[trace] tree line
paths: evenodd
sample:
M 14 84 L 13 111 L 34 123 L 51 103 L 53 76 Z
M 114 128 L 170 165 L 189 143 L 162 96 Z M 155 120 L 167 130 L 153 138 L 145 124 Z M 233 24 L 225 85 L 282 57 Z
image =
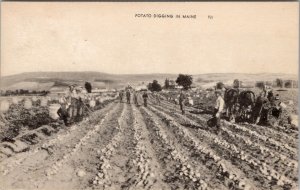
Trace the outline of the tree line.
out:
M 19 89 L 15 90 L 10 90 L 2 91 L 0 92 L 1 96 L 10 96 L 12 95 L 16 96 L 20 95 L 18 96 L 23 95 L 46 95 L 50 92 L 48 91 L 44 91 L 46 90 L 41 91 L 33 90 L 31 91 L 22 89 Z
M 190 89 L 193 82 L 193 77 L 190 75 L 183 74 L 179 74 L 175 82 L 176 82 L 177 85 L 182 87 L 185 91 L 186 90 Z M 171 85 L 171 80 L 167 78 L 166 80 L 165 78 L 165 82 L 163 87 L 161 86 L 163 85 L 159 84 L 157 80 L 153 80 L 153 82 L 148 84 L 147 86 L 148 90 L 153 91 L 151 92 L 155 91 L 157 92 L 162 90 L 163 88 L 165 89 L 171 89 L 176 87 L 172 84 Z

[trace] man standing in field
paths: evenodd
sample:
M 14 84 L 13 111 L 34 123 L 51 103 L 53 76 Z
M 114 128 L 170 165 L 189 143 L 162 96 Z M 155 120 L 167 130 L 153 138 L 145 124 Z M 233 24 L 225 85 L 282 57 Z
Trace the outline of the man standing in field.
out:
M 130 97 L 131 95 L 129 90 L 126 91 L 127 103 L 131 104 L 130 103 Z
M 138 100 L 137 93 L 135 90 L 134 95 L 134 101 L 135 105 L 140 106 L 138 104 Z
M 123 91 L 120 91 L 119 93 L 120 103 L 122 103 L 123 99 Z
M 77 116 L 77 111 L 79 98 L 75 88 L 75 85 L 70 85 L 68 91 L 67 91 L 65 96 L 60 99 L 59 101 L 61 105 L 61 109 L 58 111 L 58 115 L 63 119 L 66 125 L 68 125 L 72 123 L 74 119 L 75 116 Z
M 214 115 L 216 123 L 216 127 L 218 132 L 220 131 L 221 124 L 220 120 L 222 112 L 223 112 L 224 106 L 224 100 L 222 96 L 222 91 L 220 90 L 216 90 L 215 93 L 217 97 L 214 113 Z
M 160 105 L 161 103 L 160 98 L 158 93 L 159 92 L 155 93 L 155 96 L 157 104 Z
M 147 107 L 147 103 L 148 95 L 146 91 L 145 91 L 142 97 L 143 97 L 144 102 L 144 106 Z
M 65 98 L 64 96 L 60 98 L 59 101 L 59 102 L 61 106 L 57 112 L 57 113 L 59 116 L 61 120 L 63 120 L 65 125 L 67 126 L 68 124 L 68 116 L 69 118 L 68 112 L 69 104 L 66 98 L 66 96 Z
M 180 108 L 182 112 L 182 114 L 185 114 L 185 105 L 186 97 L 182 89 L 181 92 L 179 96 L 179 102 Z

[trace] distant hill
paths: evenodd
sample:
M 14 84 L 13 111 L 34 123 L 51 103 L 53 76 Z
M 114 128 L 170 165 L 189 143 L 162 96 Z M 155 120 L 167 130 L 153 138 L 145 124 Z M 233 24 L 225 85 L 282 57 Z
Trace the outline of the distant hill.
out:
M 129 84 L 133 86 L 145 85 L 154 80 L 157 80 L 163 85 L 166 78 L 173 80 L 177 78 L 178 74 L 120 74 L 122 75 L 104 73 L 100 72 L 30 72 L 14 75 L 1 77 L 1 90 L 14 90 L 18 89 L 37 90 L 48 90 L 54 87 L 65 87 L 70 84 L 74 84 L 83 85 L 87 81 L 92 83 L 93 87 L 104 88 L 120 88 L 125 86 Z M 228 82 L 237 79 L 244 81 L 271 81 L 280 78 L 285 80 L 290 79 L 294 80 L 298 80 L 298 76 L 290 74 L 279 74 L 263 73 L 255 74 L 233 73 L 212 73 L 208 74 L 203 74 L 193 75 L 194 80 L 194 84 L 197 85 L 208 83 L 219 82 L 217 81 Z
M 49 86 L 49 83 L 53 83 L 53 86 L 60 86 L 60 85 L 64 86 L 72 84 L 85 85 L 83 84 L 87 81 L 92 83 L 93 87 L 97 87 L 104 88 L 106 87 L 111 88 L 118 88 L 123 87 L 127 85 L 139 85 L 143 83 L 147 83 L 155 79 L 162 82 L 167 78 L 176 78 L 177 75 L 173 74 L 135 74 L 131 75 L 127 74 L 118 75 L 114 74 L 110 74 L 99 72 L 29 72 L 15 75 L 1 77 L 1 81 L 0 85 L 2 90 L 16 90 L 16 88 L 25 88 L 29 90 L 36 90 L 37 86 L 39 86 L 41 90 L 49 90 L 52 86 Z M 32 86 L 29 85 L 32 84 Z

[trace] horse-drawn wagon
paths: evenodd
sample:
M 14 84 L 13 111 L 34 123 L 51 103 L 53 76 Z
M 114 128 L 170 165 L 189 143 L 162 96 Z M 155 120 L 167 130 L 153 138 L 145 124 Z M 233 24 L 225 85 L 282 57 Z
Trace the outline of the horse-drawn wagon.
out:
M 278 98 L 274 96 L 272 91 L 263 92 L 256 96 L 254 92 L 250 90 L 245 90 L 245 91 L 235 88 L 225 90 L 224 99 L 226 107 L 226 116 L 230 121 L 234 122 L 238 122 L 243 121 L 251 123 L 266 123 L 271 120 L 275 120 L 279 118 L 281 114 L 282 110 L 282 106 L 280 106 L 281 103 Z

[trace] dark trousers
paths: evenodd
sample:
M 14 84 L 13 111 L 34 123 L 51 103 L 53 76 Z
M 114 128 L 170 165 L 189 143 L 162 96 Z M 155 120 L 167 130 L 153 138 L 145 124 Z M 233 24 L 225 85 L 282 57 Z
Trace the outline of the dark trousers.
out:
M 156 99 L 158 104 L 160 105 L 161 103 L 159 98 L 157 97 Z
M 185 114 L 185 107 L 183 102 L 178 103 L 180 104 L 180 108 L 182 112 L 182 114 Z
M 221 120 L 220 119 L 221 115 L 220 113 L 219 117 L 216 117 L 217 112 L 218 114 L 218 109 L 214 109 L 214 116 L 213 117 L 215 118 L 216 124 L 216 128 L 219 129 L 220 129 L 221 125 Z
M 147 107 L 147 98 L 144 98 L 144 106 Z
M 67 125 L 69 115 L 68 114 L 67 108 L 66 110 L 64 107 L 61 107 L 57 112 L 58 116 L 59 115 L 61 120 L 63 120 L 65 125 Z
M 138 102 L 137 97 L 134 97 L 134 102 L 137 106 L 138 104 Z
M 80 121 L 82 119 L 83 113 L 83 102 L 79 100 L 75 99 L 73 99 L 70 106 L 69 107 L 67 111 L 68 111 L 68 123 L 73 123 L 75 121 Z
M 130 103 L 130 97 L 127 97 L 127 103 Z

